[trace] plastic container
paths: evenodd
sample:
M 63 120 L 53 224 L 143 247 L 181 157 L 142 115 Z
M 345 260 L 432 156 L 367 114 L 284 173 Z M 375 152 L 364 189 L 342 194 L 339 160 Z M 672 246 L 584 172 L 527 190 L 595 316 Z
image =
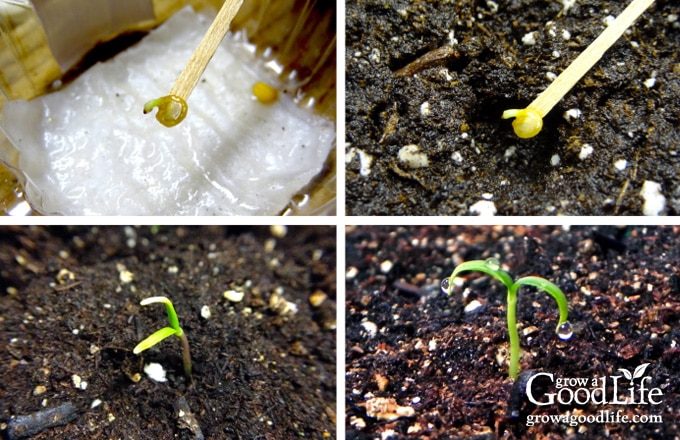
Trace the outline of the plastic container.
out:
M 0 0 L 0 87 L 2 91 L 1 99 L 29 99 L 48 90 L 51 84 L 80 61 L 93 47 L 126 32 L 150 29 L 166 19 L 173 13 L 188 3 L 186 0 Z

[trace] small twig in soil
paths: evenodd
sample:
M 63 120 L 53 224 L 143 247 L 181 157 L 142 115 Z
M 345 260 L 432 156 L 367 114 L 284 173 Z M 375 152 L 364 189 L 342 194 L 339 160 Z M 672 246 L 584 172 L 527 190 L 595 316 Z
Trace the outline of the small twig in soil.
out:
M 626 244 L 616 238 L 612 237 L 602 234 L 597 231 L 593 231 L 592 236 L 594 241 L 599 245 L 602 250 L 603 254 L 606 256 L 609 250 L 613 250 L 619 253 L 625 252 L 627 248 Z
M 628 188 L 630 181 L 630 179 L 626 179 L 622 187 L 619 195 L 616 200 L 614 213 L 617 214 L 620 206 Z
M 61 286 L 56 286 L 52 288 L 57 292 L 59 292 L 71 289 L 72 288 L 81 284 L 82 282 L 83 281 L 78 281 L 67 285 Z
M 412 297 L 416 299 L 420 299 L 423 295 L 419 287 L 402 281 L 396 280 L 398 281 L 393 282 L 392 286 L 400 292 L 408 296 Z
M 202 440 L 205 438 L 202 432 L 199 424 L 195 416 L 191 410 L 185 398 L 182 395 L 173 405 L 177 415 L 179 426 L 190 430 L 194 436 L 194 440 Z
M 445 61 L 451 58 L 459 58 L 460 56 L 459 52 L 449 46 L 443 46 L 428 52 L 406 66 L 395 72 L 395 76 L 399 77 L 404 76 L 411 76 L 428 67 Z
M 66 424 L 76 418 L 77 414 L 77 408 L 70 402 L 66 402 L 56 407 L 42 410 L 32 414 L 11 417 L 5 432 L 6 438 L 14 440 L 30 437 L 35 435 L 46 429 Z

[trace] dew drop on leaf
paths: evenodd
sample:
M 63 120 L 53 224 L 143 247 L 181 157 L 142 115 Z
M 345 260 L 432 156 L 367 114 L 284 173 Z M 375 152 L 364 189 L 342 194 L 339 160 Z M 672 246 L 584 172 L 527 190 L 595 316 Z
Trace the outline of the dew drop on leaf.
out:
M 450 290 L 450 283 L 449 278 L 444 278 L 441 283 L 441 288 L 443 292 L 444 293 L 448 295 L 451 293 Z
M 563 340 L 567 340 L 571 338 L 573 335 L 573 331 L 571 323 L 567 321 L 564 322 L 558 326 L 557 331 L 558 337 Z
M 500 268 L 500 263 L 498 259 L 493 257 L 485 260 L 485 264 L 489 269 L 494 270 L 499 270 Z

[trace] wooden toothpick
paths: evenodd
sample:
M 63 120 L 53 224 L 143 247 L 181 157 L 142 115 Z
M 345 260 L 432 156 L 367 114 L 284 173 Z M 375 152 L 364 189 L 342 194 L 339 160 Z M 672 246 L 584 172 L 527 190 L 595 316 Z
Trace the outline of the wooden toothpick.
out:
M 615 20 L 566 68 L 527 108 L 520 110 L 515 109 L 507 110 L 502 114 L 504 119 L 516 117 L 513 126 L 517 135 L 523 138 L 532 137 L 538 133 L 542 126 L 542 119 L 587 72 L 601 59 L 604 54 L 655 0 L 633 0 Z
M 179 124 L 186 116 L 188 109 L 186 101 L 201 77 L 217 48 L 229 29 L 231 22 L 241 7 L 244 0 L 226 0 L 185 67 L 174 84 L 169 95 L 148 101 L 144 106 L 144 114 L 149 112 L 157 106 L 159 109 L 155 118 L 162 124 L 169 127 Z

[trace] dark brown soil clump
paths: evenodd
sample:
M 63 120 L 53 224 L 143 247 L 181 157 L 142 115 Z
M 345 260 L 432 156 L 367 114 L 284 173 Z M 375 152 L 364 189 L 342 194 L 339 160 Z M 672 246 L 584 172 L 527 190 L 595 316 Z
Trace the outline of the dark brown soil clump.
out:
M 200 438 L 267 439 L 335 437 L 336 367 L 335 307 L 336 295 L 336 236 L 334 227 L 289 227 L 285 237 L 276 237 L 265 227 L 5 227 L 0 230 L 0 339 L 1 343 L 0 416 L 4 430 L 12 416 L 29 415 L 70 402 L 77 408 L 77 418 L 65 425 L 44 430 L 31 439 L 196 439 Z M 131 353 L 135 344 L 168 323 L 163 305 L 139 306 L 140 299 L 160 295 L 171 298 L 190 343 L 194 369 L 191 382 L 184 376 L 179 340 L 171 337 L 138 356 Z M 167 372 L 167 382 L 154 382 L 142 371 L 145 363 L 160 363 Z M 245 292 L 242 302 L 231 302 L 222 295 L 227 289 Z M 311 298 L 327 297 L 321 304 L 310 305 Z M 204 306 L 209 306 L 211 314 L 206 319 Z

